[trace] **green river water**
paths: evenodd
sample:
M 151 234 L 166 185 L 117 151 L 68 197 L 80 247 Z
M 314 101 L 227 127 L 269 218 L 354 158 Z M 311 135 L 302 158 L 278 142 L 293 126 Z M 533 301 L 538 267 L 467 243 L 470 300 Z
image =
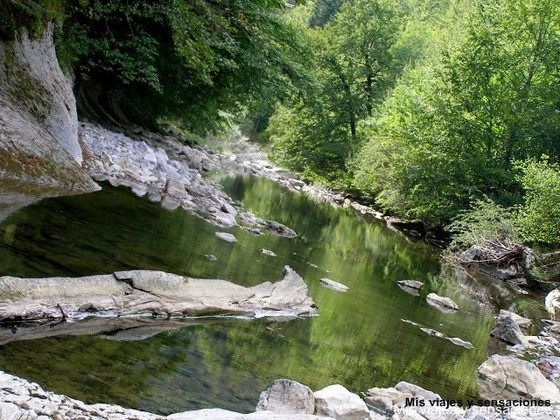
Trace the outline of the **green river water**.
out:
M 281 322 L 265 320 L 220 319 L 162 333 L 141 341 L 119 341 L 91 336 L 71 336 L 12 342 L 0 347 L 0 369 L 37 382 L 47 389 L 86 401 L 112 403 L 162 414 L 200 408 L 217 407 L 246 412 L 253 411 L 260 392 L 278 378 L 291 378 L 316 389 L 338 382 L 357 394 L 373 386 L 388 387 L 403 379 L 427 388 L 451 399 L 476 396 L 476 369 L 486 358 L 486 343 L 494 321 L 492 308 L 467 297 L 464 285 L 439 263 L 439 250 L 425 243 L 405 238 L 376 221 L 367 221 L 348 210 L 335 209 L 304 194 L 294 194 L 268 180 L 241 176 L 222 180 L 225 190 L 259 217 L 280 221 L 298 232 L 296 240 L 265 235 L 260 238 L 238 228 L 227 229 L 239 239 L 235 244 L 224 242 L 213 234 L 220 229 L 178 210 L 168 211 L 144 198 L 135 197 L 128 190 L 106 187 L 100 192 L 81 196 L 47 199 L 13 214 L 0 223 L 0 274 L 25 277 L 88 275 L 130 269 L 154 269 L 201 278 L 221 278 L 247 286 L 282 278 L 282 266 L 289 264 L 304 278 L 320 311 L 317 317 Z M 427 304 L 424 297 L 431 291 L 453 298 L 462 309 L 457 313 L 444 314 Z M 419 296 L 408 295 L 396 285 L 397 280 L 416 279 L 426 283 Z M 421 331 L 420 325 L 473 343 L 471 350 Z M 322 276 L 341 282 L 351 289 L 341 294 L 318 284 Z M 277 258 L 261 254 L 262 247 L 276 252 Z M 208 260 L 207 254 L 216 255 L 217 261 Z

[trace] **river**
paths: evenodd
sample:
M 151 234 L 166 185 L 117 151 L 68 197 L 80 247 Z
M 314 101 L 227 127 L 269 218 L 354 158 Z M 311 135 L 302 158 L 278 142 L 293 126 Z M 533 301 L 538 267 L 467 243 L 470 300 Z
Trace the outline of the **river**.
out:
M 404 379 L 450 398 L 466 398 L 476 396 L 476 368 L 487 358 L 486 343 L 494 321 L 492 307 L 478 303 L 451 270 L 443 269 L 439 261 L 440 250 L 424 242 L 412 240 L 386 228 L 380 221 L 363 219 L 350 210 L 334 208 L 307 195 L 290 192 L 269 180 L 239 175 L 221 180 L 226 192 L 258 216 L 284 223 L 299 233 L 295 240 L 267 235 L 259 237 L 237 228 L 227 229 L 239 239 L 234 245 L 217 238 L 214 233 L 222 230 L 180 210 L 168 211 L 144 198 L 137 198 L 127 190 L 104 186 L 102 191 L 86 195 L 46 199 L 12 214 L 0 224 L 0 274 L 24 277 L 89 275 L 131 269 L 154 269 L 201 278 L 220 278 L 248 286 L 282 278 L 282 266 L 289 264 L 304 278 L 320 311 L 317 317 L 278 322 L 267 320 L 211 319 L 184 328 L 167 331 L 143 340 L 120 341 L 111 336 L 70 336 L 11 342 L 0 347 L 0 369 L 38 383 L 47 389 L 88 402 L 107 402 L 162 414 L 212 406 L 246 412 L 253 411 L 260 393 L 279 377 L 297 380 L 316 390 L 336 382 L 359 394 L 374 386 L 387 388 Z M 446 315 L 426 303 L 425 297 L 430 291 L 454 299 L 462 310 Z M 397 280 L 414 279 L 425 283 L 419 297 L 406 293 L 396 285 Z M 423 331 L 420 326 L 471 342 L 471 350 Z M 321 286 L 318 279 L 326 277 L 348 285 L 350 290 L 343 294 Z M 260 253 L 263 248 L 276 252 L 276 258 Z

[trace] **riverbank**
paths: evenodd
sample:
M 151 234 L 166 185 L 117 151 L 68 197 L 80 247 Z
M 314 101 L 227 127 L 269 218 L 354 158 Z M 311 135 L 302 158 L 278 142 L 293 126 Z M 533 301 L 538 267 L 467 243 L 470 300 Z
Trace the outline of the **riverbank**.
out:
M 203 420 L 242 420 L 246 419 L 265 420 L 329 420 L 382 420 L 386 419 L 399 420 L 521 420 L 552 419 L 560 417 L 560 405 L 557 401 L 543 400 L 525 404 L 520 399 L 483 399 L 464 401 L 449 400 L 418 386 L 402 381 L 391 388 L 369 388 L 364 400 L 337 383 L 314 392 L 303 384 L 285 379 L 276 380 L 270 387 L 262 392 L 254 412 L 242 413 L 215 408 L 180 412 L 165 416 L 104 403 L 90 404 L 45 390 L 39 385 L 0 371 L 0 417 L 4 420 L 18 420 L 23 418 L 31 420 L 59 420 L 83 418 L 94 420 Z
M 235 166 L 227 157 L 208 150 L 193 148 L 180 142 L 175 138 L 147 132 L 142 136 L 134 139 L 122 133 L 118 133 L 90 123 L 81 123 L 80 128 L 80 139 L 84 155 L 84 167 L 94 180 L 108 182 L 113 186 L 129 187 L 136 196 L 147 196 L 151 201 L 160 202 L 163 208 L 174 210 L 180 207 L 190 214 L 201 218 L 212 224 L 222 227 L 240 226 L 257 235 L 265 233 L 293 238 L 297 235 L 292 229 L 275 221 L 261 219 L 242 209 L 224 192 L 219 184 L 208 177 L 203 177 L 202 173 Z
M 352 207 L 357 211 L 385 221 L 390 228 L 398 228 L 409 233 L 423 230 L 420 223 L 413 221 L 409 222 L 385 217 L 375 210 L 357 203 L 348 197 L 307 185 L 284 171 L 270 164 L 263 153 L 240 138 L 234 139 L 234 144 L 242 145 L 236 150 L 229 150 L 222 154 L 179 144 L 175 138 L 143 133 L 142 141 L 133 140 L 122 134 L 113 133 L 95 126 L 82 123 L 82 135 L 88 145 L 90 155 L 96 155 L 96 158 L 86 157 L 86 162 L 94 162 L 86 165 L 97 180 L 108 180 L 114 185 L 128 186 L 139 195 L 146 194 L 154 196 L 154 201 L 161 201 L 164 208 L 169 199 L 168 184 L 170 179 L 180 179 L 180 183 L 188 194 L 194 189 L 204 190 L 208 197 L 218 192 L 218 200 L 229 203 L 239 214 L 241 210 L 235 202 L 220 190 L 219 186 L 201 176 L 199 172 L 208 172 L 222 166 L 228 168 L 231 173 L 243 171 L 272 180 L 296 192 L 304 191 L 327 202 L 336 207 Z M 203 200 L 198 200 L 203 204 L 195 210 L 181 203 L 182 207 L 196 215 L 214 215 L 204 219 L 215 224 L 223 223 L 223 212 L 208 211 L 209 207 Z M 195 173 L 196 168 L 194 187 L 190 187 L 187 175 Z M 238 224 L 242 217 L 231 217 L 231 211 L 227 217 L 231 223 Z M 109 141 L 104 147 L 100 136 Z M 134 160 L 129 156 L 140 156 L 140 161 Z M 197 201 L 197 195 L 190 201 Z M 207 188 L 208 184 L 214 188 Z M 156 156 L 154 161 L 152 154 Z
M 80 138 L 84 156 L 84 166 L 92 178 L 101 182 L 105 181 L 114 186 L 126 186 L 139 196 L 147 195 L 152 201 L 161 202 L 163 207 L 171 210 L 181 207 L 188 212 L 218 226 L 229 227 L 240 225 L 259 234 L 254 228 L 293 238 L 296 233 L 272 221 L 264 221 L 247 212 L 243 212 L 222 190 L 220 185 L 201 174 L 219 170 L 232 174 L 242 172 L 272 180 L 294 192 L 305 192 L 326 202 L 334 207 L 351 208 L 361 214 L 383 221 L 391 229 L 404 233 L 413 238 L 424 238 L 437 245 L 442 245 L 438 236 L 426 228 L 422 221 L 401 219 L 385 215 L 373 207 L 362 204 L 347 194 L 308 184 L 270 162 L 265 154 L 238 132 L 234 130 L 226 142 L 227 148 L 219 154 L 207 148 L 192 147 L 182 143 L 174 137 L 143 131 L 130 137 L 126 134 L 110 130 L 95 124 L 82 122 L 80 126 Z
M 278 248 L 271 248 L 277 251 L 281 248 L 287 248 L 286 245 L 287 245 L 284 241 L 281 246 L 279 244 Z M 172 212 L 164 212 L 162 213 L 172 214 L 176 214 L 181 212 L 183 210 L 178 210 L 178 212 L 170 213 Z M 357 286 L 356 284 L 354 288 L 351 288 L 351 291 L 358 290 Z M 365 389 L 365 387 L 361 386 L 357 386 L 356 389 Z M 168 154 L 168 158 L 167 161 L 163 161 L 164 163 L 170 161 Z M 342 359 L 337 356 L 337 361 L 341 360 Z M 331 319 L 331 323 L 332 322 L 336 321 L 333 319 L 335 318 Z M 287 256 L 288 255 L 284 255 L 283 258 L 286 258 Z M 155 206 L 151 205 L 152 207 L 156 207 L 157 208 L 159 206 Z M 285 241 L 284 239 L 280 239 L 278 240 Z M 291 251 L 293 250 L 290 250 L 289 254 L 291 255 Z M 155 168 L 157 168 L 157 165 L 154 165 Z M 228 248 L 230 245 L 231 244 L 227 244 Z M 364 286 L 363 284 L 359 287 L 363 287 Z M 315 262 L 320 263 L 319 261 L 315 261 Z M 233 160 L 229 159 L 227 160 L 231 161 Z M 243 252 L 246 252 L 246 250 L 243 250 Z M 356 295 L 353 295 L 353 297 L 356 297 Z M 391 252 L 393 249 L 394 248 L 391 248 Z M 376 251 L 378 252 L 379 250 L 377 249 Z M 214 406 L 213 404 L 209 406 Z M 138 201 L 142 201 L 140 200 L 135 200 Z M 213 233 L 212 231 L 212 235 L 213 237 Z M 246 236 L 250 236 L 252 235 L 248 235 Z M 473 371 L 474 369 L 470 370 Z M 123 194 L 125 193 L 123 192 L 122 192 Z M 133 198 L 130 199 L 133 200 Z M 345 230 L 348 231 L 348 229 Z M 238 235 L 241 236 L 241 234 Z M 158 164 L 159 166 L 159 161 Z M 342 212 L 337 212 L 340 213 Z M 336 278 L 338 277 L 333 277 Z M 398 317 L 397 320 L 398 322 Z M 98 399 L 101 400 L 103 399 Z M 149 204 L 148 202 L 147 204 Z M 324 207 L 323 205 L 322 207 Z M 393 234 L 392 236 L 394 236 Z M 118 246 L 117 248 L 119 248 Z M 221 278 L 220 276 L 219 278 Z M 338 311 L 337 313 L 339 313 Z M 409 378 L 408 380 L 410 380 Z M 185 189 L 186 191 L 186 188 Z M 144 201 L 145 203 L 145 200 Z M 345 272 L 346 274 L 346 271 Z M 307 320 L 306 321 L 307 323 Z

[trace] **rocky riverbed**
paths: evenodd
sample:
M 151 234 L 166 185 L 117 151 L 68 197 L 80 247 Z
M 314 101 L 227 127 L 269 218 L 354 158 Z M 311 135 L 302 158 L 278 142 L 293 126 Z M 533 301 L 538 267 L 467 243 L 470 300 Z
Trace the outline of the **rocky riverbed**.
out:
M 290 238 L 297 236 L 293 230 L 276 221 L 264 220 L 242 210 L 228 195 L 223 192 L 220 185 L 201 174 L 218 168 L 236 167 L 234 163 L 224 155 L 182 144 L 175 138 L 152 133 L 148 133 L 134 139 L 122 133 L 115 132 L 90 123 L 81 123 L 80 128 L 80 138 L 84 154 L 84 166 L 95 181 L 108 181 L 111 185 L 129 187 L 138 196 L 147 196 L 152 201 L 160 202 L 164 208 L 171 210 L 181 207 L 189 213 L 218 226 L 225 227 L 240 226 L 259 236 L 265 232 Z
M 238 132 L 234 130 L 228 139 L 220 139 L 220 144 L 227 148 L 220 154 L 206 148 L 192 147 L 182 143 L 176 137 L 141 131 L 132 138 L 126 134 L 113 131 L 91 123 L 80 123 L 80 138 L 84 153 L 84 166 L 95 180 L 109 182 L 114 186 L 126 186 L 139 196 L 147 195 L 152 201 L 160 201 L 165 208 L 172 209 L 181 207 L 190 213 L 219 226 L 228 227 L 239 225 L 257 234 L 260 230 L 293 238 L 296 233 L 284 226 L 271 221 L 264 221 L 247 212 L 242 212 L 238 207 L 221 189 L 220 185 L 200 174 L 218 169 L 232 173 L 242 171 L 272 180 L 295 192 L 303 191 L 336 207 L 352 208 L 358 212 L 386 222 L 387 226 L 415 237 L 431 237 L 422 221 L 410 221 L 387 216 L 370 206 L 362 204 L 349 194 L 309 184 L 269 162 L 265 153 Z
M 82 287 L 79 279 L 45 279 L 45 285 L 36 290 L 27 283 L 26 291 L 17 288 L 25 285 L 26 279 L 3 278 L 7 295 L 1 310 L 15 321 L 2 334 L 1 342 L 63 334 L 106 334 L 118 339 L 142 339 L 167 329 L 180 328 L 191 320 L 183 316 L 217 311 L 262 316 L 264 309 L 277 315 L 288 309 L 295 315 L 314 313 L 315 308 L 298 283 L 297 287 L 278 288 L 278 283 L 246 288 L 214 280 L 216 287 L 165 273 L 130 271 L 89 278 L 92 284 L 98 284 L 99 293 L 91 292 L 86 300 L 67 292 Z M 560 327 L 551 323 L 538 336 L 529 336 L 521 329 L 518 318 L 511 316 L 515 324 L 500 315 L 493 336 L 503 345 L 499 351 L 489 348 L 490 359 L 479 368 L 480 407 L 455 406 L 438 395 L 403 381 L 391 388 L 370 388 L 364 400 L 336 385 L 316 392 L 305 391 L 313 396 L 313 403 L 296 403 L 296 411 L 287 414 L 270 402 L 270 395 L 291 395 L 291 390 L 300 385 L 279 385 L 268 390 L 268 403 L 260 402 L 255 413 L 247 415 L 220 410 L 209 410 L 177 414 L 175 418 L 315 418 L 320 415 L 335 418 L 370 418 L 421 419 L 460 418 L 555 418 L 558 413 L 560 375 L 558 371 L 560 348 L 555 333 Z M 274 180 L 296 191 L 307 191 L 328 201 L 335 206 L 351 207 L 379 218 L 384 216 L 348 197 L 310 186 L 269 164 L 266 160 L 245 155 L 229 156 L 180 144 L 174 138 L 146 133 L 134 138 L 84 122 L 80 129 L 86 170 L 97 180 L 131 188 L 136 195 L 146 195 L 171 210 L 181 208 L 216 225 L 225 227 L 240 226 L 255 234 L 271 233 L 289 237 L 297 235 L 290 228 L 273 221 L 263 220 L 245 211 L 222 191 L 219 185 L 201 174 L 227 165 L 236 171 L 240 168 Z M 34 394 L 44 393 L 22 379 L 1 377 L 10 385 L 1 385 L 3 406 L 0 418 L 5 415 L 53 418 L 72 418 L 82 416 L 88 418 L 118 418 L 121 414 L 127 418 L 161 418 L 152 414 L 126 410 L 120 407 L 99 405 L 91 406 L 53 394 L 33 402 Z M 422 230 L 422 224 L 385 218 L 389 227 L 413 232 Z M 504 417 L 500 405 L 512 401 L 540 401 L 550 404 L 546 406 L 512 407 Z M 21 319 L 49 320 L 47 324 L 26 326 Z M 201 291 L 216 290 L 218 286 L 226 293 L 222 295 L 200 295 Z M 94 313 L 112 316 L 108 318 L 92 317 L 85 323 L 80 318 Z M 278 297 L 281 304 L 273 309 L 267 295 Z M 285 295 L 304 299 L 295 304 L 283 299 Z M 355 405 L 356 412 L 345 412 L 345 404 Z M 125 315 L 149 315 L 136 319 Z M 12 401 L 10 395 L 20 395 L 20 399 Z M 68 288 L 68 282 L 78 286 Z M 229 235 L 224 240 L 235 240 Z
M 245 414 L 221 409 L 205 409 L 182 412 L 164 416 L 108 404 L 89 404 L 61 395 L 46 391 L 39 385 L 0 371 L 0 418 L 7 420 L 27 419 L 32 420 L 98 419 L 111 420 L 158 420 L 162 419 L 191 420 L 205 419 L 212 420 L 240 420 L 244 419 L 281 420 L 291 419 L 296 420 L 328 419 L 349 420 L 457 420 L 462 419 L 485 420 L 519 420 L 554 419 L 560 417 L 560 405 L 554 400 L 540 405 L 507 407 L 499 406 L 508 400 L 474 400 L 465 402 L 453 401 L 411 383 L 401 382 L 390 388 L 370 388 L 363 399 L 337 383 L 314 392 L 303 384 L 287 379 L 276 380 L 269 388 L 262 392 L 254 412 Z

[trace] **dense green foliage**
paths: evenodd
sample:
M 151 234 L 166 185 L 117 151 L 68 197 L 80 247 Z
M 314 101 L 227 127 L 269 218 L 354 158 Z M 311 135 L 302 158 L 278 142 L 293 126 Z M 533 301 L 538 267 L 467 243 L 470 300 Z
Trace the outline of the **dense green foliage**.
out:
M 560 165 L 556 163 L 550 163 L 547 159 L 539 160 L 532 159 L 523 162 L 519 162 L 515 165 L 519 172 L 517 177 L 521 184 L 524 192 L 524 199 L 522 204 L 509 208 L 505 208 L 488 199 L 484 200 L 477 200 L 470 209 L 461 211 L 448 228 L 454 235 L 450 247 L 452 251 L 458 252 L 466 249 L 474 245 L 483 246 L 488 243 L 512 244 L 523 242 L 535 245 L 555 246 L 560 245 L 560 187 Z
M 521 165 L 522 171 L 521 182 L 525 193 L 523 206 L 519 209 L 518 220 L 519 228 L 525 240 L 531 243 L 553 244 L 560 245 L 560 167 L 558 163 L 550 164 L 545 161 L 538 161 L 532 160 Z
M 516 1 L 409 1 L 345 2 L 323 26 L 308 28 L 316 52 L 312 64 L 315 68 L 313 90 L 280 107 L 272 117 L 269 131 L 276 160 L 311 179 L 318 178 L 332 185 L 355 188 L 386 211 L 413 218 L 419 217 L 432 224 L 447 223 L 479 200 L 492 200 L 497 208 L 505 207 L 509 213 L 519 212 L 518 223 L 526 241 L 558 243 L 558 220 L 553 208 L 538 206 L 546 191 L 554 198 L 555 166 L 525 166 L 524 175 L 519 176 L 520 167 L 514 163 L 548 154 L 552 163 L 560 158 L 560 84 L 557 76 L 560 63 L 560 1 Z M 331 2 L 318 2 L 314 14 L 327 9 Z M 538 177 L 541 186 L 529 187 Z M 537 234 L 536 219 L 543 228 Z
M 57 49 L 62 66 L 75 76 L 79 109 L 83 115 L 119 124 L 134 122 L 154 127 L 164 120 L 202 134 L 219 126 L 221 115 L 249 112 L 254 108 L 269 107 L 306 79 L 303 64 L 306 52 L 300 29 L 287 15 L 291 7 L 281 0 L 229 0 L 223 1 L 191 0 L 5 0 L 0 6 L 0 39 L 12 39 L 21 29 L 27 29 L 32 36 L 41 35 L 49 21 L 57 25 Z
M 31 36 L 40 35 L 48 22 L 58 22 L 62 19 L 65 0 L 41 0 L 37 1 L 31 0 L 3 0 L 0 4 L 0 40 L 11 40 L 21 28 L 26 28 Z
M 347 177 L 345 162 L 357 150 L 359 141 L 359 122 L 372 114 L 374 106 L 393 81 L 397 64 L 392 50 L 402 29 L 398 17 L 398 12 L 395 2 L 388 0 L 357 0 L 344 3 L 332 20 L 321 28 L 308 29 L 309 41 L 314 52 L 309 64 L 313 69 L 313 80 L 306 90 L 300 92 L 286 105 L 280 107 L 272 118 L 268 133 L 274 144 L 273 154 L 280 163 L 308 176 L 340 181 Z
M 0 5 L 0 36 L 7 38 L 23 26 L 38 34 L 48 21 L 66 19 L 58 38 L 59 58 L 76 77 L 78 103 L 83 114 L 120 123 L 136 122 L 153 127 L 165 121 L 199 134 L 218 129 L 224 116 L 230 121 L 242 120 L 245 131 L 254 136 L 266 129 L 262 138 L 270 142 L 273 160 L 311 180 L 318 180 L 335 187 L 352 188 L 384 210 L 407 217 L 419 217 L 434 225 L 446 224 L 481 200 L 489 200 L 515 214 L 519 231 L 528 242 L 558 243 L 558 209 L 554 206 L 560 150 L 560 0 L 465 0 L 321 0 L 285 3 L 281 0 L 153 0 L 44 0 L 37 2 L 10 0 Z M 549 157 L 540 163 L 533 161 L 544 155 Z
M 356 183 L 363 190 L 378 193 L 381 206 L 411 216 L 423 217 L 434 222 L 450 219 L 474 199 L 485 195 L 509 206 L 519 200 L 521 190 L 513 175 L 512 160 L 536 156 L 544 152 L 557 155 L 559 122 L 557 112 L 559 90 L 553 69 L 560 61 L 556 46 L 560 40 L 558 29 L 558 8 L 550 10 L 554 2 L 529 2 L 531 7 L 515 1 L 505 1 L 466 11 L 464 18 L 468 24 L 465 34 L 458 42 L 402 76 L 396 89 L 380 110 L 358 164 Z
M 236 112 L 254 101 L 265 99 L 275 101 L 295 82 L 302 78 L 298 62 L 303 50 L 296 30 L 284 16 L 286 6 L 281 0 L 230 0 L 225 2 L 172 0 L 146 2 L 142 1 L 89 0 L 69 3 L 69 14 L 61 47 L 62 55 L 73 60 L 79 88 L 83 89 L 94 108 L 98 101 L 117 119 L 123 116 L 145 124 L 152 124 L 160 118 L 179 119 L 184 126 L 202 133 L 206 130 L 215 128 L 221 111 Z
M 473 203 L 472 209 L 466 211 L 462 211 L 448 227 L 454 234 L 453 239 L 449 247 L 452 252 L 460 252 L 472 246 L 485 246 L 489 244 L 499 243 L 505 246 L 516 243 L 520 240 L 516 220 L 512 211 L 496 204 L 490 200 L 479 200 Z

